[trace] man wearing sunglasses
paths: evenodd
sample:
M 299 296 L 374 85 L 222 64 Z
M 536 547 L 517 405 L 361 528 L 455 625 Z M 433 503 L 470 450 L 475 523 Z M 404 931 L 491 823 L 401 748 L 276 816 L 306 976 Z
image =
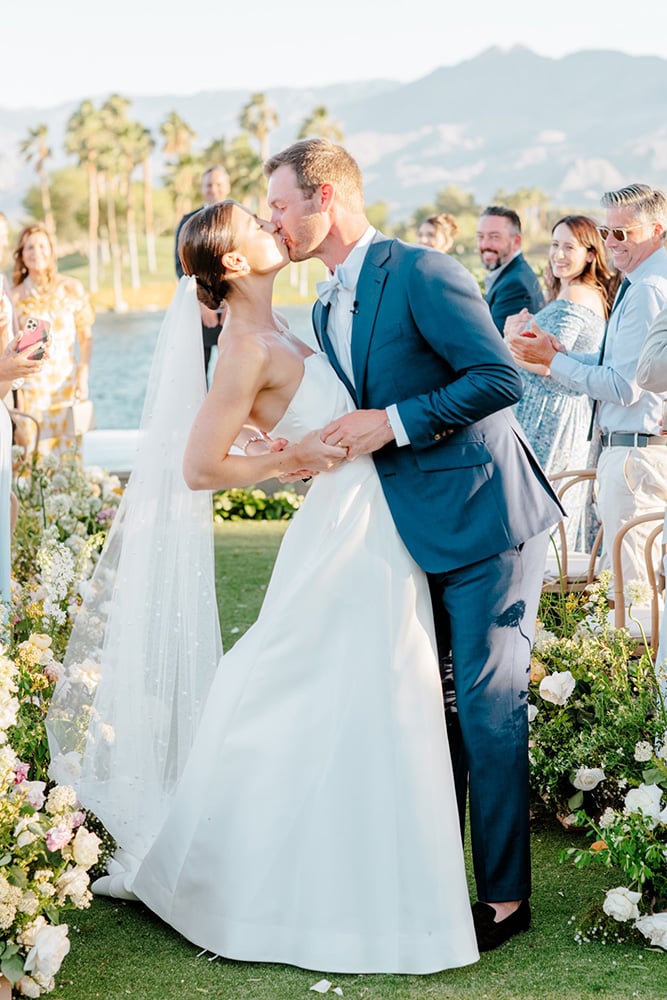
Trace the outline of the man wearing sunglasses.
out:
M 662 400 L 666 393 L 641 388 L 637 381 L 637 364 L 644 341 L 658 313 L 667 305 L 667 252 L 664 245 L 667 222 L 667 199 L 663 192 L 644 184 L 635 184 L 603 194 L 601 202 L 606 211 L 605 225 L 597 227 L 615 264 L 624 277 L 611 312 L 599 355 L 569 354 L 560 343 L 533 324 L 532 335 L 515 339 L 509 347 L 518 363 L 530 362 L 548 365 L 551 377 L 576 392 L 588 394 L 593 402 L 592 438 L 600 442 L 601 450 L 597 468 L 598 510 L 603 526 L 604 547 L 603 564 L 610 567 L 612 544 L 619 529 L 635 516 L 667 505 L 667 435 L 661 435 Z M 652 526 L 648 524 L 627 533 L 622 555 L 624 579 L 645 581 L 644 543 Z

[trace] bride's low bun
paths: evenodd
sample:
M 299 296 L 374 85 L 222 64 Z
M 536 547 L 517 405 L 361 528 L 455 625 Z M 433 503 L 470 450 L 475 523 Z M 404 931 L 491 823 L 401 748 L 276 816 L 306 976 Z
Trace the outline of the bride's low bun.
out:
M 217 310 L 230 293 L 233 284 L 226 279 L 222 259 L 225 253 L 235 250 L 231 222 L 232 212 L 235 202 L 228 200 L 205 207 L 191 216 L 183 226 L 179 235 L 178 252 L 185 275 L 195 275 L 197 282 L 197 294 L 199 301 L 213 310 Z

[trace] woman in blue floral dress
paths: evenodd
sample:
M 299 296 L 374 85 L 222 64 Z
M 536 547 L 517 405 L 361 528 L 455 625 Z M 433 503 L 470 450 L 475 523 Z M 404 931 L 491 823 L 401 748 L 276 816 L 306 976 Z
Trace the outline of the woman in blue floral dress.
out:
M 548 264 L 545 275 L 549 300 L 546 306 L 533 316 L 526 310 L 507 319 L 504 334 L 508 342 L 528 329 L 533 322 L 541 329 L 557 337 L 569 351 L 592 353 L 599 348 L 619 278 L 609 267 L 605 248 L 591 217 L 570 214 L 557 221 L 553 228 Z M 524 394 L 516 408 L 516 415 L 547 474 L 551 475 L 567 469 L 582 469 L 596 465 L 598 445 L 587 440 L 591 417 L 591 403 L 587 394 L 579 394 L 552 379 L 535 373 L 536 366 L 523 366 Z M 565 501 L 568 516 L 565 524 L 568 548 L 589 552 L 597 527 L 589 485 L 583 484 L 568 491 Z

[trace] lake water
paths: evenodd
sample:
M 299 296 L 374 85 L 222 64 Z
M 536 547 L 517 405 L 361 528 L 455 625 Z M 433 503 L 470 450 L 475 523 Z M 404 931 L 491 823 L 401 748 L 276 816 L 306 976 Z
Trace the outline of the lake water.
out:
M 120 313 L 98 313 L 93 330 L 94 341 L 89 390 L 95 406 L 96 423 L 97 429 L 133 429 L 139 426 L 152 358 L 164 312 Z M 311 325 L 311 306 L 281 306 L 279 312 L 288 320 L 291 330 L 314 347 Z M 214 349 L 211 364 L 215 361 L 216 349 Z

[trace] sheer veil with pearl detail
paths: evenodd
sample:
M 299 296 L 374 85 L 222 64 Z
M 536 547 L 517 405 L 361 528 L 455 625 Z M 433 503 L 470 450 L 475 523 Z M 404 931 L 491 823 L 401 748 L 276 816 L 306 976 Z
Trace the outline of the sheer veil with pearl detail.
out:
M 211 493 L 190 491 L 182 476 L 182 459 L 191 424 L 206 392 L 202 354 L 201 325 L 194 278 L 182 277 L 162 324 L 149 376 L 135 464 L 104 549 L 91 580 L 85 586 L 47 722 L 52 763 L 49 775 L 56 781 L 73 785 L 83 806 L 98 817 L 124 851 L 140 860 L 153 843 L 189 752 L 221 650 L 214 574 Z

